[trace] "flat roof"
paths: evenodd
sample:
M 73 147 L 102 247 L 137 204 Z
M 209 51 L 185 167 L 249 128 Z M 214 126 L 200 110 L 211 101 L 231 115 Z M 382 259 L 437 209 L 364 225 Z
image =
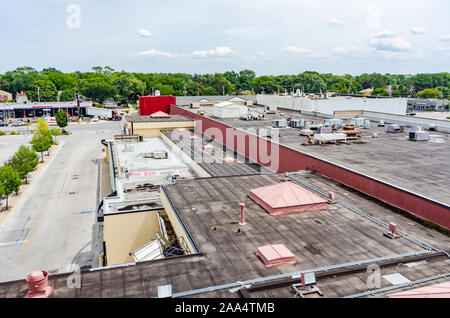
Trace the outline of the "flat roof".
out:
M 430 141 L 424 142 L 414 142 L 408 140 L 408 135 L 411 128 L 405 127 L 404 133 L 386 133 L 386 127 L 378 127 L 376 122 L 371 122 L 371 129 L 360 129 L 362 138 L 354 141 L 350 141 L 346 144 L 330 144 L 324 147 L 318 146 L 303 146 L 302 143 L 306 141 L 306 137 L 299 135 L 300 128 L 283 128 L 279 130 L 280 134 L 279 143 L 304 153 L 312 155 L 324 160 L 394 185 L 445 204 L 450 204 L 450 170 L 445 167 L 450 151 L 450 138 L 448 134 L 430 131 Z M 236 128 L 244 129 L 253 128 L 272 128 L 271 124 L 272 120 L 292 118 L 301 118 L 314 121 L 315 124 L 322 123 L 326 119 L 302 114 L 297 111 L 279 109 L 278 114 L 266 114 L 264 119 L 256 121 L 247 121 L 236 118 L 230 118 L 218 119 L 205 113 L 206 117 L 210 118 Z M 374 133 L 378 134 L 378 138 L 371 138 Z M 255 106 L 255 109 L 262 109 L 262 106 Z M 387 118 L 384 123 L 389 124 Z
M 213 140 L 206 137 L 193 130 L 186 130 L 190 135 L 199 137 L 196 142 L 183 138 L 179 139 L 180 135 L 172 130 L 161 130 L 161 133 L 168 138 L 193 160 L 204 170 L 214 177 L 219 176 L 232 176 L 257 174 L 264 170 L 259 164 L 251 162 L 246 158 L 234 152 Z M 227 157 L 233 157 L 237 162 L 233 164 L 223 164 L 221 160 Z M 204 151 L 202 147 L 207 145 L 214 146 L 214 155 L 209 151 Z M 198 143 L 200 148 L 196 147 Z M 214 159 L 218 159 L 215 162 Z
M 324 297 L 341 297 L 367 291 L 367 264 L 358 265 L 360 261 L 383 257 L 392 257 L 398 254 L 408 254 L 394 263 L 384 262 L 383 274 L 399 272 L 412 281 L 447 272 L 450 260 L 441 254 L 429 253 L 405 238 L 389 239 L 383 235 L 387 230 L 353 212 L 341 203 L 331 204 L 329 210 L 279 216 L 271 216 L 246 196 L 253 187 L 278 183 L 285 177 L 281 174 L 207 178 L 180 181 L 176 184 L 164 186 L 167 194 L 200 250 L 198 254 L 82 272 L 82 288 L 68 288 L 66 282 L 68 274 L 50 275 L 49 282 L 56 288 L 52 297 L 156 297 L 158 285 L 172 284 L 175 295 L 190 297 L 294 297 L 291 285 L 260 287 L 268 282 L 255 283 L 251 288 L 236 292 L 227 287 L 201 290 L 196 293 L 178 294 L 184 292 L 226 284 L 283 275 L 320 267 L 353 262 L 344 268 L 357 271 L 333 276 L 336 270 L 318 271 L 318 285 L 324 293 Z M 297 179 L 325 190 L 332 191 L 344 202 L 356 207 L 385 222 L 395 222 L 401 231 L 437 248 L 450 247 L 450 237 L 425 227 L 393 211 L 386 206 L 355 191 L 313 173 L 296 174 Z M 284 244 L 295 256 L 297 264 L 266 268 L 256 254 L 257 248 L 270 244 Z M 23 280 L 0 284 L 0 297 L 18 297 L 27 291 L 27 283 Z M 246 223 L 240 235 L 236 234 L 240 213 L 240 202 L 246 203 Z M 406 265 L 425 256 L 426 261 L 414 266 Z M 382 287 L 391 285 L 382 279 Z

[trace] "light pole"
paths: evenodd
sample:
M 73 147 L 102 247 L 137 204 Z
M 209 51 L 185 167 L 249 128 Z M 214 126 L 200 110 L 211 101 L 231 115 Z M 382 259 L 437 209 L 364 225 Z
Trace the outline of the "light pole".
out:
M 38 85 L 37 89 L 38 95 L 38 101 L 40 104 L 40 88 Z

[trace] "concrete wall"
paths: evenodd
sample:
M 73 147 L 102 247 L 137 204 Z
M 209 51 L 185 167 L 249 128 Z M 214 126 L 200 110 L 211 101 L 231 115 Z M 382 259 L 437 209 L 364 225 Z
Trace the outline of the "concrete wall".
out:
M 339 97 L 324 99 L 294 98 L 290 96 L 266 95 L 257 95 L 257 103 L 261 105 L 271 105 L 286 109 L 319 112 L 332 115 L 334 111 L 353 110 L 362 110 L 382 112 L 402 115 L 406 115 L 407 103 L 407 98 L 361 98 L 351 97 L 353 98 Z
M 105 215 L 104 220 L 104 239 L 106 247 L 106 252 L 107 264 L 108 266 L 132 262 L 134 262 L 134 258 L 129 253 L 137 249 L 152 240 L 156 238 L 155 232 L 161 236 L 157 211 L 146 211 L 148 212 L 127 213 L 111 215 Z
M 276 167 L 276 172 L 288 172 L 302 170 L 313 170 L 322 175 L 375 198 L 418 217 L 432 222 L 450 230 L 450 206 L 400 188 L 396 186 L 327 161 L 286 146 L 277 144 L 271 141 L 229 126 L 217 121 L 194 114 L 178 107 L 173 106 L 170 113 L 184 115 L 203 122 L 196 125 L 196 130 L 204 134 L 209 128 L 219 129 L 224 137 L 224 144 L 237 152 L 266 167 Z M 279 161 L 267 163 L 258 151 L 254 151 L 251 146 L 256 144 L 258 149 L 270 149 L 269 154 L 274 154 L 272 160 Z M 246 141 L 243 147 L 236 143 L 236 139 L 242 139 Z M 230 136 L 226 131 L 235 132 Z
M 432 123 L 436 125 L 436 130 L 443 132 L 450 133 L 450 121 L 448 120 L 429 119 L 427 118 L 414 117 L 402 115 L 398 115 L 386 113 L 375 112 L 369 111 L 364 111 L 363 116 L 368 119 L 377 121 L 382 119 L 389 123 L 394 123 L 403 125 L 411 127 L 414 126 L 422 126 L 425 130 Z
M 179 217 L 172 207 L 164 191 L 161 191 L 161 202 L 169 219 L 178 239 L 183 239 L 184 241 L 187 245 L 189 249 L 191 254 L 196 253 L 196 249 L 190 239 L 187 232 L 185 230 L 178 218 Z
M 195 125 L 195 121 L 187 121 L 185 122 L 155 122 L 139 123 L 135 123 L 127 122 L 126 125 L 129 131 L 134 134 L 144 136 L 142 137 L 147 138 L 160 137 L 160 130 L 172 130 L 178 128 L 193 129 Z M 133 126 L 133 131 L 132 129 Z

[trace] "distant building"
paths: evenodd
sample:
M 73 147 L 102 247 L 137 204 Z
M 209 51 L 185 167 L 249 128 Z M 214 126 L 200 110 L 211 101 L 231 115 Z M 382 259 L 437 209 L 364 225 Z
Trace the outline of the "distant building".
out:
M 368 89 L 361 90 L 360 93 L 365 96 L 371 96 L 372 92 L 373 92 L 373 88 L 366 88 Z
M 16 102 L 20 104 L 24 104 L 28 103 L 27 93 L 26 95 L 26 93 L 22 91 L 22 92 L 16 94 Z
M 449 104 L 450 104 L 450 100 L 430 99 L 409 98 L 407 103 L 408 105 L 408 109 L 412 110 L 423 111 L 444 111 Z
M 4 102 L 9 101 L 13 99 L 12 96 L 12 94 L 8 92 L 0 90 L 0 102 Z

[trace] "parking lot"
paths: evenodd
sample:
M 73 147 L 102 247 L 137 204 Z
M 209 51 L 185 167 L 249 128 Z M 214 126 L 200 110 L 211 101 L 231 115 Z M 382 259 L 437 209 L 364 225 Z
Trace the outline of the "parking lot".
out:
M 95 212 L 99 197 L 100 162 L 104 157 L 100 140 L 112 136 L 120 131 L 119 122 L 102 122 L 94 125 L 72 124 L 67 128 L 72 134 L 68 136 L 57 137 L 62 143 L 54 150 L 54 156 L 27 190 L 13 207 L 13 211 L 0 234 L 0 267 L 4 270 L 0 271 L 0 281 L 23 279 L 27 273 L 37 270 L 46 270 L 54 274 L 68 271 L 72 263 L 82 268 L 98 267 L 98 257 L 102 250 L 101 230 L 96 220 Z M 6 149 L 14 152 L 14 144 L 23 140 L 25 136 L 1 136 L 0 140 Z

